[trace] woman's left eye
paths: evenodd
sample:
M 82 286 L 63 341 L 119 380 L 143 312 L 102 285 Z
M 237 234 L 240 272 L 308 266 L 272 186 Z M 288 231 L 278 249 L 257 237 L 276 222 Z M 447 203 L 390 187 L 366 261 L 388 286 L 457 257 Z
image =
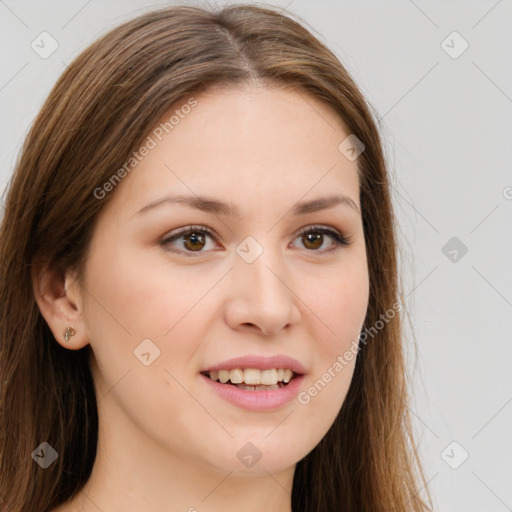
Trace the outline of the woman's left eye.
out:
M 336 230 L 325 226 L 315 225 L 299 231 L 298 237 L 303 237 L 303 242 L 305 247 L 310 248 L 317 249 L 323 245 L 324 239 L 324 235 L 328 235 L 334 242 L 329 248 L 321 251 L 313 251 L 324 253 L 333 251 L 341 247 L 350 245 L 349 239 Z
M 348 238 L 342 235 L 339 231 L 325 226 L 315 225 L 302 230 L 298 234 L 296 239 L 301 237 L 303 246 L 315 252 L 324 253 L 333 251 L 342 246 L 346 246 L 350 244 Z M 179 230 L 160 241 L 161 245 L 168 247 L 178 240 L 183 239 L 180 245 L 188 255 L 195 255 L 192 253 L 202 253 L 205 246 L 207 245 L 206 241 L 208 237 L 218 243 L 219 237 L 211 230 L 204 226 L 190 226 Z M 317 250 L 324 245 L 325 239 L 326 234 L 334 241 L 327 249 Z M 180 250 L 168 249 L 174 252 L 184 252 Z

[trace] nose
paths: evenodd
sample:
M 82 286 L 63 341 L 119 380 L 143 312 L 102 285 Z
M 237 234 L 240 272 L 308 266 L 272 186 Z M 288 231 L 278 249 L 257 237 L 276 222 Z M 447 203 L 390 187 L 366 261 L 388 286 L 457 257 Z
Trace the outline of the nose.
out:
M 292 279 L 276 250 L 272 252 L 265 250 L 256 260 L 251 263 L 246 262 L 243 258 L 237 256 L 231 273 L 231 281 L 229 287 L 229 298 L 227 302 L 225 314 L 226 321 L 234 330 L 248 329 L 258 331 L 263 334 L 269 336 L 278 334 L 280 330 L 291 327 L 300 321 L 300 312 L 298 308 L 299 296 L 294 292 Z

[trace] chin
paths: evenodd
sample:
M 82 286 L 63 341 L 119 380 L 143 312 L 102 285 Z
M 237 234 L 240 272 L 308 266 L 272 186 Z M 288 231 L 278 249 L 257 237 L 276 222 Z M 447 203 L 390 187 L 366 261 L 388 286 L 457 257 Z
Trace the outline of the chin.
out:
M 257 441 L 247 441 L 231 440 L 235 449 L 228 449 L 231 453 L 218 454 L 215 461 L 210 461 L 216 468 L 224 472 L 233 472 L 240 475 L 269 477 L 269 473 L 274 474 L 282 472 L 294 467 L 309 451 L 307 446 L 303 450 L 297 451 L 296 444 L 293 450 L 282 451 L 283 447 L 282 439 L 276 438 L 275 443 L 271 443 L 267 440 Z

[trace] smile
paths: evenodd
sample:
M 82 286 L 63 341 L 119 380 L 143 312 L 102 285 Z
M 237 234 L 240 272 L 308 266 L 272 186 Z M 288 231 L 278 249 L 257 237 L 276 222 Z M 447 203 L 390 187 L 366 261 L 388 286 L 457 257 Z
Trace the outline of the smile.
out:
M 290 369 L 277 368 L 260 370 L 256 368 L 237 368 L 235 369 L 204 372 L 203 374 L 207 376 L 214 381 L 219 381 L 223 384 L 230 384 L 235 386 L 240 389 L 253 391 L 262 390 L 273 390 L 280 389 L 291 381 L 295 376 L 294 372 Z

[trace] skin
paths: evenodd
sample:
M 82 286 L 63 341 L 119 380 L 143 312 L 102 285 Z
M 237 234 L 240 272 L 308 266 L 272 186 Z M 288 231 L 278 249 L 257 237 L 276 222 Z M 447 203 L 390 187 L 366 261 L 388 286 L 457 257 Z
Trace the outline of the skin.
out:
M 351 361 L 306 406 L 294 400 L 275 410 L 266 412 L 247 411 L 232 405 L 212 391 L 199 374 L 204 368 L 235 356 L 286 354 L 299 360 L 307 370 L 303 390 L 309 389 L 359 337 L 368 304 L 369 280 L 360 205 L 357 161 L 346 160 L 337 147 L 348 134 L 335 113 L 314 97 L 288 89 L 256 85 L 245 88 L 213 89 L 196 97 L 198 104 L 117 186 L 97 221 L 82 282 L 70 271 L 62 279 L 43 268 L 34 285 L 37 302 L 58 343 L 72 351 L 90 344 L 100 420 L 98 453 L 90 480 L 74 500 L 55 510 L 111 511 L 262 511 L 290 512 L 293 475 L 296 464 L 320 442 L 339 412 L 349 388 L 355 361 Z M 207 195 L 235 205 L 241 212 L 239 219 L 202 211 L 181 204 L 166 204 L 137 214 L 142 207 L 169 194 Z M 354 201 L 357 210 L 345 204 L 295 217 L 289 212 L 297 201 L 314 199 L 340 192 Z M 203 243 L 183 245 L 183 237 L 161 246 L 160 242 L 179 228 L 194 225 L 210 227 L 219 237 L 218 242 L 206 235 Z M 314 224 L 326 225 L 349 237 L 350 245 L 326 251 L 337 243 L 327 234 L 315 245 L 296 232 Z M 134 355 L 135 348 L 147 337 L 160 349 L 160 356 L 146 367 Z M 235 250 L 248 235 L 254 238 L 264 251 L 253 263 L 247 263 Z M 240 462 L 236 453 L 249 441 L 263 454 L 251 469 Z M 77 331 L 68 343 L 63 340 L 63 333 L 68 324 Z

